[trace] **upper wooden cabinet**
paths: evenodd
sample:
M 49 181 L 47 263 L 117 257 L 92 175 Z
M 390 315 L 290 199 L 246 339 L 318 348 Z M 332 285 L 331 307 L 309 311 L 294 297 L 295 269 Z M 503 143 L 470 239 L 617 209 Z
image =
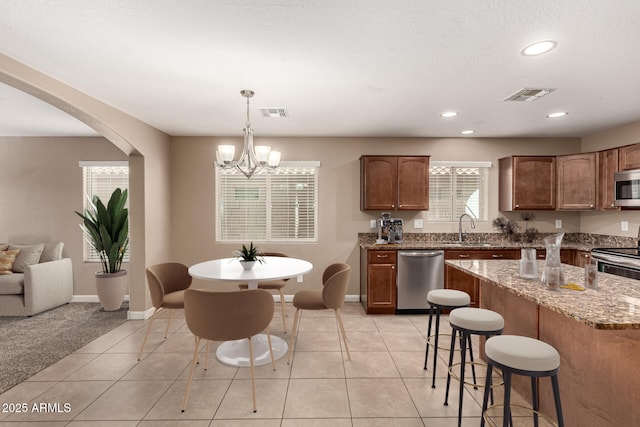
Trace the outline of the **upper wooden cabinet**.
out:
M 619 148 L 619 170 L 640 169 L 640 143 Z
M 617 148 L 598 152 L 598 210 L 620 210 L 620 208 L 615 206 L 615 185 L 614 176 L 615 172 L 619 171 L 619 151 Z
M 513 156 L 499 159 L 499 211 L 523 210 L 555 210 L 556 204 L 556 156 Z
M 583 153 L 571 155 L 556 156 L 557 168 L 557 210 L 592 210 L 596 209 L 597 168 L 596 153 Z
M 362 156 L 360 160 L 361 164 L 361 210 L 428 210 L 429 204 L 429 156 Z

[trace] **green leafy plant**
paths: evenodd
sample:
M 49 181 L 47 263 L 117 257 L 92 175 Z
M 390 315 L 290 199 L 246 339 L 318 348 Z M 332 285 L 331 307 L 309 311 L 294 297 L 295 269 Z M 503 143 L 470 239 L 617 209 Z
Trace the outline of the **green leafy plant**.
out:
M 235 250 L 234 253 L 235 256 L 243 261 L 257 261 L 261 264 L 265 262 L 265 261 L 262 255 L 262 251 L 255 246 L 250 241 L 250 245 L 248 248 L 243 244 L 241 249 Z
M 112 194 L 106 207 L 98 196 L 94 196 L 84 213 L 74 212 L 84 220 L 80 226 L 84 233 L 87 241 L 98 254 L 102 263 L 103 273 L 115 273 L 120 271 L 124 256 L 128 248 L 129 241 L 128 232 L 128 210 L 125 206 L 129 190 L 117 188 Z

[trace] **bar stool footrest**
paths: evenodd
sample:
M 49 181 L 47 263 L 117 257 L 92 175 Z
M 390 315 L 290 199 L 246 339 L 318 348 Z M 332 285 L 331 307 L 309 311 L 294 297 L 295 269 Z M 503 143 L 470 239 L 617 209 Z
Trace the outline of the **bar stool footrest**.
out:
M 458 373 L 454 369 L 455 367 L 459 367 L 462 363 L 458 362 L 453 364 L 449 367 L 448 371 L 451 377 L 457 381 L 460 381 Z M 492 381 L 491 389 L 492 388 L 505 385 L 502 379 L 502 374 L 498 368 L 494 367 L 492 378 L 494 377 L 493 373 L 494 374 L 500 373 L 500 382 L 495 383 Z M 465 365 L 471 365 L 487 367 L 487 363 L 476 361 L 472 362 L 465 362 Z M 464 384 L 478 388 L 485 388 L 485 383 L 478 384 L 471 382 L 465 381 Z
M 497 412 L 494 414 L 489 413 L 492 409 L 505 407 L 503 403 L 496 403 L 488 406 L 486 410 L 482 415 L 483 419 L 489 426 L 496 427 L 500 427 L 500 425 L 495 422 L 493 418 L 498 418 L 502 419 L 503 415 L 503 411 Z M 547 422 L 551 425 L 557 427 L 558 425 L 554 420 L 545 414 L 530 407 L 511 403 L 509 408 L 518 408 L 527 412 L 532 415 L 536 414 Z M 524 416 L 519 413 L 514 415 L 512 410 L 511 412 L 512 417 L 520 418 Z

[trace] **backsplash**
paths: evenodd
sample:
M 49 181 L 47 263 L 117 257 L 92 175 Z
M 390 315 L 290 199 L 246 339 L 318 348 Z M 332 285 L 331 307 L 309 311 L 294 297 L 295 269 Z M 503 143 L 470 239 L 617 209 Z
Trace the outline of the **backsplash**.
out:
M 637 243 L 636 239 L 631 237 L 600 235 L 600 234 L 574 233 L 565 233 L 562 243 L 568 243 L 579 244 L 591 247 L 636 247 Z M 406 243 L 454 242 L 458 240 L 458 233 L 403 233 L 403 241 Z M 465 242 L 484 243 L 490 243 L 498 245 L 512 243 L 503 233 L 468 233 L 464 235 Z M 377 238 L 377 233 L 358 233 L 359 244 L 374 244 Z M 540 233 L 540 237 L 531 245 L 536 246 L 544 246 L 544 238 L 555 233 Z

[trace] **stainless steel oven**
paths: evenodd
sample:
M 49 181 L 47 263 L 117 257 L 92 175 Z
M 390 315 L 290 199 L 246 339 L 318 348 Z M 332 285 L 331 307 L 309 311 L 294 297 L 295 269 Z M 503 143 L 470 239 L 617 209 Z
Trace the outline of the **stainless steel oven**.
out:
M 637 280 L 640 280 L 640 250 L 637 248 L 596 248 L 591 251 L 593 259 L 597 261 L 598 271 L 604 272 Z

